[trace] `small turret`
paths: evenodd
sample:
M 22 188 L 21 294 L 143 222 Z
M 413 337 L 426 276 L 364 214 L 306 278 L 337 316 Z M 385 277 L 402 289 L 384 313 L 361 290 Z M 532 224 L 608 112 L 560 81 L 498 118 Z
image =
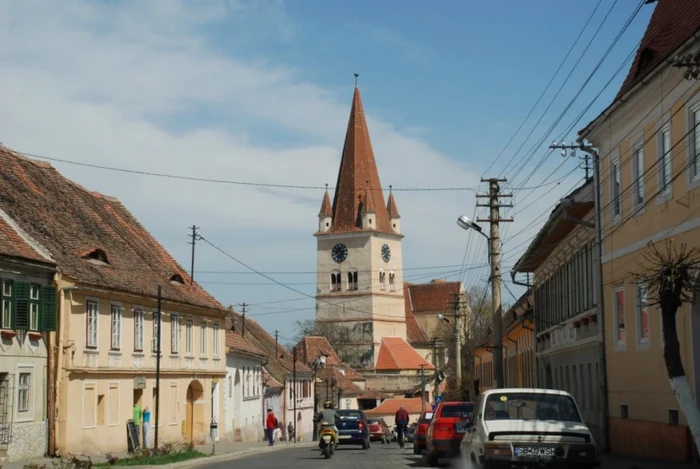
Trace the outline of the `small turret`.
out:
M 332 222 L 332 209 L 330 200 L 328 192 L 328 184 L 326 184 L 326 190 L 323 199 L 321 208 L 319 214 L 319 232 L 326 232 L 330 229 Z
M 392 228 L 395 233 L 399 234 L 401 233 L 400 226 L 400 217 L 393 194 L 392 190 L 392 186 L 390 184 L 390 193 L 387 204 L 387 211 L 389 216 L 390 222 Z
M 374 201 L 374 197 L 368 181 L 363 200 L 362 211 L 361 209 L 362 229 L 367 230 L 376 230 L 377 228 L 376 224 L 377 212 L 376 205 Z

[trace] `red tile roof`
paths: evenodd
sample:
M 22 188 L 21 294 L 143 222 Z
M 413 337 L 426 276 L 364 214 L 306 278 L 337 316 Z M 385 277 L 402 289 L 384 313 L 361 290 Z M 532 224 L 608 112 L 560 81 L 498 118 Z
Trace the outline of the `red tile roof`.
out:
M 409 284 L 404 281 L 404 291 L 405 311 L 407 334 L 407 339 L 410 345 L 424 345 L 429 343 L 429 340 L 426 334 L 417 321 L 411 309 L 411 306 L 409 290 Z
M 85 189 L 64 177 L 50 165 L 27 158 L 0 145 L 0 207 L 25 232 L 48 251 L 64 274 L 82 284 L 154 298 L 157 294 L 157 287 L 161 284 L 163 297 L 169 301 L 225 311 L 223 306 L 196 283 L 192 284 L 187 273 L 119 201 Z M 109 264 L 83 257 L 86 253 L 103 252 Z M 184 284 L 170 281 L 176 273 L 184 279 Z
M 382 339 L 375 369 L 379 371 L 382 370 L 418 370 L 422 364 L 427 369 L 434 369 L 434 366 L 421 357 L 419 353 L 409 345 L 406 341 L 401 338 L 395 337 L 386 337 Z
M 408 290 L 407 301 L 410 302 L 411 311 L 415 313 L 428 312 L 444 311 L 448 309 L 452 310 L 455 299 L 455 295 L 461 291 L 462 282 L 448 282 L 435 280 L 429 283 L 419 284 L 408 284 Z
M 696 0 L 659 0 L 657 3 L 628 74 L 617 95 L 615 101 L 620 98 L 636 84 L 674 53 L 700 30 L 700 3 Z
M 343 395 L 346 396 L 354 396 L 353 397 L 361 395 L 363 391 L 356 385 L 353 382 L 347 375 L 342 373 L 338 367 L 330 366 L 319 370 L 317 377 L 323 381 L 330 380 L 334 378 L 337 379 L 338 387 L 343 390 Z
M 12 257 L 21 258 L 53 265 L 54 263 L 52 260 L 47 258 L 31 246 L 25 239 L 23 234 L 18 231 L 19 228 L 13 222 L 12 224 L 5 218 L 4 213 L 0 211 L 0 255 L 4 255 Z
M 365 412 L 366 414 L 385 415 L 395 415 L 401 406 L 403 406 L 409 414 L 420 414 L 423 409 L 421 408 L 430 409 L 431 407 L 429 403 L 420 398 L 392 398 L 388 399 L 385 399 L 380 405 L 373 409 Z
M 329 233 L 356 231 L 362 231 L 360 212 L 369 204 L 375 206 L 376 214 L 376 224 L 372 231 L 393 233 L 384 201 L 382 189 L 360 95 L 359 89 L 355 88 L 348 126 L 341 161 L 332 208 L 333 212 L 333 221 Z M 368 202 L 367 189 L 372 194 Z
M 308 364 L 316 359 L 319 355 L 326 355 L 326 366 L 331 367 L 337 367 L 342 370 L 349 379 L 353 381 L 365 381 L 364 377 L 351 367 L 342 361 L 326 337 L 320 336 L 305 336 L 298 345 L 298 349 L 300 352 L 302 361 Z
M 284 385 L 283 385 L 273 377 L 270 374 L 270 373 L 265 370 L 263 370 L 263 385 L 269 388 L 274 389 L 284 389 Z
M 266 357 L 265 353 L 257 347 L 253 345 L 240 334 L 240 332 L 228 330 L 226 332 L 226 341 L 225 341 L 227 350 L 240 352 L 261 357 Z
M 333 214 L 330 200 L 329 195 L 327 189 L 323 196 L 322 205 L 319 213 L 319 217 L 326 216 L 332 217 L 332 213 Z
M 400 217 L 395 200 L 393 193 L 390 192 L 390 193 L 387 204 L 387 211 L 390 218 L 400 218 Z

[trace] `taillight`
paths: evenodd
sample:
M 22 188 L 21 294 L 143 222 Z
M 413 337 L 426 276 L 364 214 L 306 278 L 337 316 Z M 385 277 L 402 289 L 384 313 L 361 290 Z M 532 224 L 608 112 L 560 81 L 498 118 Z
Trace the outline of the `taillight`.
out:
M 506 443 L 495 443 L 489 442 L 484 445 L 484 456 L 512 456 L 512 449 L 510 444 Z
M 361 420 L 359 423 L 359 429 L 360 431 L 364 430 L 365 425 L 364 424 Z

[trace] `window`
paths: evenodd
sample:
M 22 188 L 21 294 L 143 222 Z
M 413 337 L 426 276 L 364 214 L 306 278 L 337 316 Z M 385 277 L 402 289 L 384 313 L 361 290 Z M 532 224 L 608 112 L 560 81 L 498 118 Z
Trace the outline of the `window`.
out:
M 176 314 L 171 314 L 171 354 L 178 354 L 179 352 L 180 325 L 179 316 Z
M 200 355 L 206 355 L 207 348 L 206 343 L 207 323 L 203 320 L 200 325 Z
M 0 328 L 7 329 L 12 329 L 12 313 L 11 315 L 12 307 L 12 281 L 8 280 L 2 280 L 2 289 L 0 297 L 1 316 L 0 319 Z
M 647 289 L 645 285 L 637 285 L 637 338 L 639 343 L 649 343 L 649 321 L 648 300 Z
M 212 328 L 213 330 L 213 356 L 215 357 L 219 357 L 219 324 L 215 323 Z
M 137 351 L 143 351 L 144 343 L 144 312 L 140 309 L 135 309 L 134 312 L 134 349 Z
M 332 273 L 331 274 L 331 291 L 340 291 L 341 289 L 341 274 L 338 272 L 334 272 Z
M 29 330 L 36 331 L 39 329 L 39 306 L 40 294 L 41 286 L 32 284 L 30 287 L 29 310 Z
M 86 304 L 87 327 L 86 333 L 87 337 L 86 339 L 88 348 L 97 348 L 98 344 L 98 330 L 99 308 L 99 304 L 95 301 L 87 301 Z
M 121 306 L 112 304 L 111 307 L 111 350 L 119 350 L 121 347 L 121 333 L 122 311 Z
M 615 345 L 624 347 L 626 344 L 626 335 L 625 312 L 625 301 L 624 288 L 621 287 L 614 290 L 613 300 L 614 302 L 614 321 L 615 327 L 614 331 L 615 337 Z
M 171 382 L 169 390 L 169 423 L 172 425 L 178 424 L 178 399 L 177 394 L 178 388 L 176 382 Z
M 621 214 L 621 189 L 620 166 L 619 160 L 614 160 L 611 165 L 611 182 L 612 186 L 611 193 L 611 215 L 613 220 L 616 220 Z
M 691 152 L 690 163 L 691 179 L 696 181 L 700 176 L 700 108 L 697 108 L 691 111 L 690 121 L 692 128 L 690 129 L 693 137 L 691 141 Z
M 119 389 L 120 391 L 119 383 L 113 382 L 109 383 L 108 396 L 108 411 L 107 422 L 109 426 L 115 426 L 120 424 L 120 414 Z
M 386 272 L 382 270 L 380 270 L 379 275 L 379 282 L 380 290 L 386 290 Z
M 97 418 L 97 403 L 96 384 L 94 383 L 83 383 L 83 428 L 93 428 L 96 426 Z
M 395 276 L 394 272 L 390 272 L 389 275 L 389 283 L 390 291 L 395 291 Z
M 347 273 L 348 279 L 348 290 L 349 290 L 353 291 L 358 290 L 358 275 L 357 271 L 354 271 L 354 270 Z
M 159 352 L 158 347 L 158 339 L 160 320 L 159 314 L 156 310 L 153 313 L 153 336 L 151 346 L 152 344 L 152 352 Z
M 669 409 L 668 411 L 669 421 L 669 425 L 676 426 L 680 425 L 679 424 L 679 411 L 676 409 Z
M 672 174 L 671 134 L 670 127 L 666 126 L 661 131 L 659 138 L 659 178 L 660 192 L 663 196 L 667 196 L 671 194 Z
M 640 144 L 634 148 L 633 169 L 634 173 L 633 177 L 634 181 L 634 204 L 637 209 L 643 208 L 645 199 L 644 170 L 644 152 L 642 144 Z
M 193 350 L 193 321 L 189 318 L 186 322 L 186 348 L 185 353 L 192 356 Z
M 621 404 L 620 407 L 621 418 L 624 419 L 628 419 L 629 417 L 629 408 L 627 404 Z
M 18 399 L 18 412 L 28 412 L 30 404 L 30 383 L 31 373 L 19 372 Z

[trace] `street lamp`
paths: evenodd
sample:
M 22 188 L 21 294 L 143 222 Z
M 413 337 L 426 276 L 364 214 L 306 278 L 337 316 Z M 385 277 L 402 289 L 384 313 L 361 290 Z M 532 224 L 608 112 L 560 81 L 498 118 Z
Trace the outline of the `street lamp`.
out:
M 466 216 L 462 215 L 457 220 L 457 225 L 466 230 L 474 230 L 486 238 L 489 243 L 489 253 L 488 253 L 491 270 L 490 278 L 492 297 L 492 329 L 494 337 L 493 355 L 495 388 L 500 388 L 504 387 L 503 366 L 502 323 L 501 300 L 501 278 L 500 274 L 501 266 L 501 257 L 500 259 L 501 245 L 500 238 L 498 232 L 497 223 L 491 223 L 491 236 L 486 235 L 483 231 L 481 227 L 472 221 Z

